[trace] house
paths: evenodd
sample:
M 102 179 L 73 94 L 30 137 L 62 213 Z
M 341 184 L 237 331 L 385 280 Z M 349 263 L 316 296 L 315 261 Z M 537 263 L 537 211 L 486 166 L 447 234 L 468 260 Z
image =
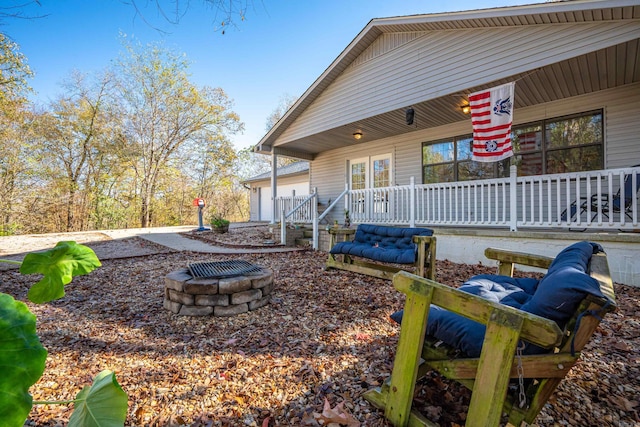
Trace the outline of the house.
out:
M 271 172 L 267 172 L 247 179 L 243 183 L 248 184 L 250 191 L 250 221 L 272 221 L 275 217 L 277 220 L 280 209 L 276 209 L 276 216 L 274 217 L 271 188 Z M 277 179 L 276 193 L 278 198 L 288 198 L 293 196 L 300 197 L 309 195 L 309 163 L 306 161 L 299 161 L 280 167 L 276 168 L 278 180 Z
M 310 161 L 310 188 L 317 188 L 315 204 L 330 204 L 323 213 L 330 222 L 343 220 L 343 210 L 350 210 L 351 221 L 437 227 L 439 257 L 461 262 L 486 261 L 481 251 L 487 246 L 522 248 L 551 256 L 574 240 L 601 240 L 610 254 L 614 280 L 640 285 L 640 265 L 634 252 L 640 249 L 638 194 L 623 184 L 640 182 L 640 154 L 640 0 L 580 0 L 468 11 L 372 19 L 257 145 L 254 150 L 273 157 L 286 156 Z M 482 163 L 471 161 L 472 123 L 465 111 L 471 93 L 512 82 L 516 84 L 512 134 L 515 156 L 500 162 Z M 316 246 L 325 250 L 323 232 L 315 225 Z M 622 210 L 616 202 L 614 194 L 626 201 Z M 626 194 L 617 193 L 626 187 Z

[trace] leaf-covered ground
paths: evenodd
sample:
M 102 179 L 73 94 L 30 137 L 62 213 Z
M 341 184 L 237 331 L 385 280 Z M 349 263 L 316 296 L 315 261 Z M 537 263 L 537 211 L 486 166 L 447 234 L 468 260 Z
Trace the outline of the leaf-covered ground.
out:
M 164 275 L 191 262 L 224 260 L 232 257 L 190 253 L 161 253 L 130 258 L 103 259 L 103 266 L 89 275 L 73 279 L 63 300 L 40 306 L 28 304 L 38 318 L 38 330 L 49 355 L 44 376 L 31 390 L 35 400 L 66 400 L 72 398 L 103 369 L 112 369 L 129 398 L 127 425 L 144 426 L 315 426 L 320 425 L 387 426 L 382 414 L 361 398 L 363 392 L 381 383 L 390 373 L 400 328 L 388 319 L 391 313 L 402 307 L 403 296 L 394 290 L 390 282 L 344 271 L 324 271 L 325 252 L 302 251 L 289 253 L 244 255 L 234 257 L 274 269 L 276 284 L 271 305 L 231 318 L 177 316 L 163 309 Z M 640 289 L 616 285 L 620 310 L 606 318 L 578 365 L 568 375 L 535 422 L 539 426 L 640 426 Z M 420 385 L 415 402 L 444 427 L 463 423 L 467 392 L 434 376 Z M 493 267 L 438 262 L 438 280 L 455 286 L 474 274 L 494 271 Z M 68 407 L 35 405 L 26 426 L 65 426 L 71 412 Z M 0 271 L 0 290 L 24 300 L 30 280 L 14 270 Z

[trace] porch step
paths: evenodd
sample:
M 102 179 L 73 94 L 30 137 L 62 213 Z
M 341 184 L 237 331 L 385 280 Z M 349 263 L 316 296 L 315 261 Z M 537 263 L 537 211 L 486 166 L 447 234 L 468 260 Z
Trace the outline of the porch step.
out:
M 312 239 L 310 238 L 305 238 L 307 237 L 303 238 L 297 239 L 295 241 L 295 245 L 297 246 L 306 247 L 310 247 L 312 244 Z
M 306 224 L 295 224 L 301 232 L 302 230 L 302 237 L 295 239 L 295 246 L 308 247 L 312 246 L 313 236 L 313 228 Z

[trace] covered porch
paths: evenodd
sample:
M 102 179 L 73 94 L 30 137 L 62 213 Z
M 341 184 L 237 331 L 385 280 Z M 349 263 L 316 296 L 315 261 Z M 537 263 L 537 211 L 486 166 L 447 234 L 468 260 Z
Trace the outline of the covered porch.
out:
M 352 222 L 437 228 L 439 257 L 462 262 L 488 262 L 468 248 L 477 244 L 484 249 L 486 242 L 499 234 L 501 246 L 514 251 L 533 240 L 540 243 L 541 254 L 553 256 L 564 242 L 602 236 L 605 248 L 620 252 L 609 256 L 613 263 L 623 259 L 613 273 L 614 280 L 639 285 L 640 264 L 630 257 L 640 250 L 636 232 L 640 230 L 637 193 L 640 158 L 638 108 L 640 101 L 640 5 L 634 0 L 589 1 L 579 0 L 480 10 L 373 19 L 354 39 L 255 147 L 256 151 L 273 157 L 284 156 L 310 160 L 310 197 L 304 201 L 292 201 L 284 212 L 277 211 L 289 195 L 272 193 L 274 218 L 289 220 L 306 211 L 306 221 L 314 225 L 314 247 L 324 250 L 323 228 L 343 221 L 347 210 Z M 491 167 L 473 161 L 468 148 L 472 142 L 472 122 L 464 110 L 470 94 L 507 83 L 516 83 L 512 135 L 515 156 Z
M 610 260 L 614 280 L 627 284 L 640 285 L 640 263 L 636 259 L 640 249 L 640 207 L 638 201 L 638 190 L 640 186 L 640 167 L 624 168 L 572 173 L 521 177 L 517 173 L 517 168 L 512 165 L 509 178 L 430 184 L 415 184 L 414 178 L 409 185 L 351 191 L 348 187 L 327 206 L 318 207 L 319 193 L 306 197 L 295 196 L 278 198 L 277 204 L 280 208 L 277 219 L 281 224 L 281 233 L 286 233 L 286 222 L 311 224 L 314 231 L 314 249 L 329 250 L 326 227 L 331 227 L 335 218 L 340 225 L 344 224 L 344 212 L 348 211 L 352 226 L 362 223 L 434 228 L 438 237 L 438 258 L 459 262 L 486 262 L 483 252 L 486 247 L 523 248 L 527 251 L 552 256 L 570 243 L 581 240 L 599 241 L 611 255 Z

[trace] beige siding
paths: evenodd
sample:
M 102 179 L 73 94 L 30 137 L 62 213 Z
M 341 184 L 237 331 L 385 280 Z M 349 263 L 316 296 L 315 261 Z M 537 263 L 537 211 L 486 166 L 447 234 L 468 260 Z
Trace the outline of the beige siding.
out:
M 384 33 L 379 37 L 363 52 L 350 64 L 347 70 L 355 68 L 361 65 L 401 46 L 417 38 L 425 35 L 425 32 L 410 32 L 406 33 Z
M 524 27 L 425 32 L 417 38 L 414 32 L 405 39 L 389 42 L 390 35 L 375 44 L 375 52 L 365 51 L 366 57 L 359 59 L 331 84 L 280 137 L 277 145 L 409 105 L 487 83 L 637 38 L 639 25 L 635 22 L 623 23 L 605 23 L 538 25 Z
M 605 129 L 605 168 L 625 167 L 640 163 L 640 122 L 637 118 L 637 107 L 640 103 L 640 83 L 596 93 L 552 102 L 514 111 L 514 124 L 522 124 L 545 118 L 550 118 L 598 109 L 604 109 Z M 413 175 L 417 184 L 421 183 L 421 143 L 473 132 L 469 120 L 423 131 L 419 131 L 368 143 L 358 144 L 322 153 L 311 163 L 311 187 L 317 187 L 320 199 L 324 204 L 329 199 L 334 200 L 344 190 L 347 179 L 346 159 L 392 153 L 393 185 L 407 185 Z M 336 214 L 329 219 L 341 219 L 343 208 L 339 205 Z
M 640 121 L 638 109 L 640 105 L 640 84 L 636 84 L 634 90 L 624 88 L 609 99 L 605 113 L 606 126 L 605 133 L 607 142 L 606 153 L 606 168 L 614 168 L 625 167 L 640 164 Z

